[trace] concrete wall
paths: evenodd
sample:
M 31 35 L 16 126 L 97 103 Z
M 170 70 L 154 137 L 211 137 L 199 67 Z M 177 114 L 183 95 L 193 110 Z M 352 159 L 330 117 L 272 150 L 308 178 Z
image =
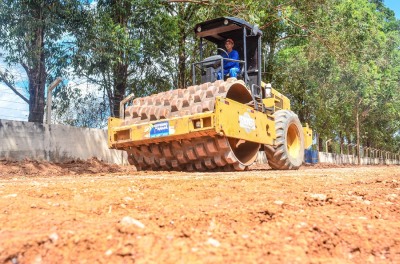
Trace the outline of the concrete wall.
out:
M 63 162 L 80 159 L 85 160 L 95 157 L 107 163 L 127 164 L 127 157 L 125 152 L 116 150 L 109 150 L 107 144 L 107 130 L 83 128 L 74 127 L 62 125 L 49 125 L 27 122 L 0 120 L 0 159 L 15 160 L 31 159 L 34 160 L 44 160 L 52 162 Z
M 31 159 L 34 160 L 44 160 L 52 162 L 63 162 L 80 159 L 85 160 L 95 157 L 105 162 L 124 165 L 128 164 L 125 151 L 109 150 L 107 144 L 107 131 L 99 129 L 78 128 L 64 125 L 49 125 L 27 122 L 0 120 L 0 159 L 15 160 Z M 323 163 L 346 164 L 358 164 L 357 157 L 350 155 L 344 155 L 323 152 L 319 152 L 319 162 Z M 361 164 L 400 164 L 399 160 L 384 160 L 377 158 L 361 158 Z M 261 164 L 266 162 L 265 152 L 259 152 L 257 163 Z

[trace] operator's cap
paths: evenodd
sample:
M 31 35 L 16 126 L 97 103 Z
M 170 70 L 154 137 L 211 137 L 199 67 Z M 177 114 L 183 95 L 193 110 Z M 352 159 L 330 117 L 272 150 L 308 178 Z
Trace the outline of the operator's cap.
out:
M 226 39 L 225 43 L 228 42 L 232 43 L 234 46 L 234 41 L 232 39 L 228 38 L 229 39 Z

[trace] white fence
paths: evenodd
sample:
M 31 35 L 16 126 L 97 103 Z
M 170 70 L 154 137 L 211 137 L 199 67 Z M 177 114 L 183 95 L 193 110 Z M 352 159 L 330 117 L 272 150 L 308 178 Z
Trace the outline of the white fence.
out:
M 323 152 L 319 152 L 319 162 L 321 163 L 342 164 L 358 164 L 358 157 L 355 155 L 338 154 L 332 153 Z M 400 165 L 400 160 L 396 159 L 387 158 L 383 156 L 384 157 L 363 157 L 360 159 L 361 163 L 361 165 L 380 165 L 378 164 L 387 165 Z

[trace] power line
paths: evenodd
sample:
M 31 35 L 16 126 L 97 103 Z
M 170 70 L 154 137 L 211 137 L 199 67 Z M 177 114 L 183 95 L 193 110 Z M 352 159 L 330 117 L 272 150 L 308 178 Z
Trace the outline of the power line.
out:
M 2 100 L 1 98 L 0 101 L 7 102 L 9 102 L 19 104 L 27 105 L 26 102 L 19 102 L 7 100 Z
M 17 88 L 14 88 L 18 91 L 24 92 L 27 91 L 26 89 L 22 88 L 15 87 Z M 10 91 L 11 89 L 10 88 L 6 88 L 0 87 L 0 91 Z
M 22 111 L 29 111 L 25 109 L 10 108 L 8 107 L 2 107 L 0 106 L 1 109 L 15 110 Z
M 8 95 L 12 95 L 19 96 L 17 94 L 10 92 L 6 92 L 0 91 L 1 92 L 0 96 L 1 94 Z
M 26 119 L 27 117 L 27 115 L 22 116 L 24 117 L 18 116 L 13 116 L 0 114 L 0 120 L 2 116 L 3 117 L 10 118 L 22 119 Z

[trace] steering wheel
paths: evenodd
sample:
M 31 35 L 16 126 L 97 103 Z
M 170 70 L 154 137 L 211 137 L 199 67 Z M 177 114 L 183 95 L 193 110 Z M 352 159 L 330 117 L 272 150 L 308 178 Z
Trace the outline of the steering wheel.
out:
M 229 58 L 229 54 L 228 54 L 226 50 L 225 52 L 225 50 L 221 48 L 217 48 L 217 50 L 219 50 L 225 53 L 228 58 Z

